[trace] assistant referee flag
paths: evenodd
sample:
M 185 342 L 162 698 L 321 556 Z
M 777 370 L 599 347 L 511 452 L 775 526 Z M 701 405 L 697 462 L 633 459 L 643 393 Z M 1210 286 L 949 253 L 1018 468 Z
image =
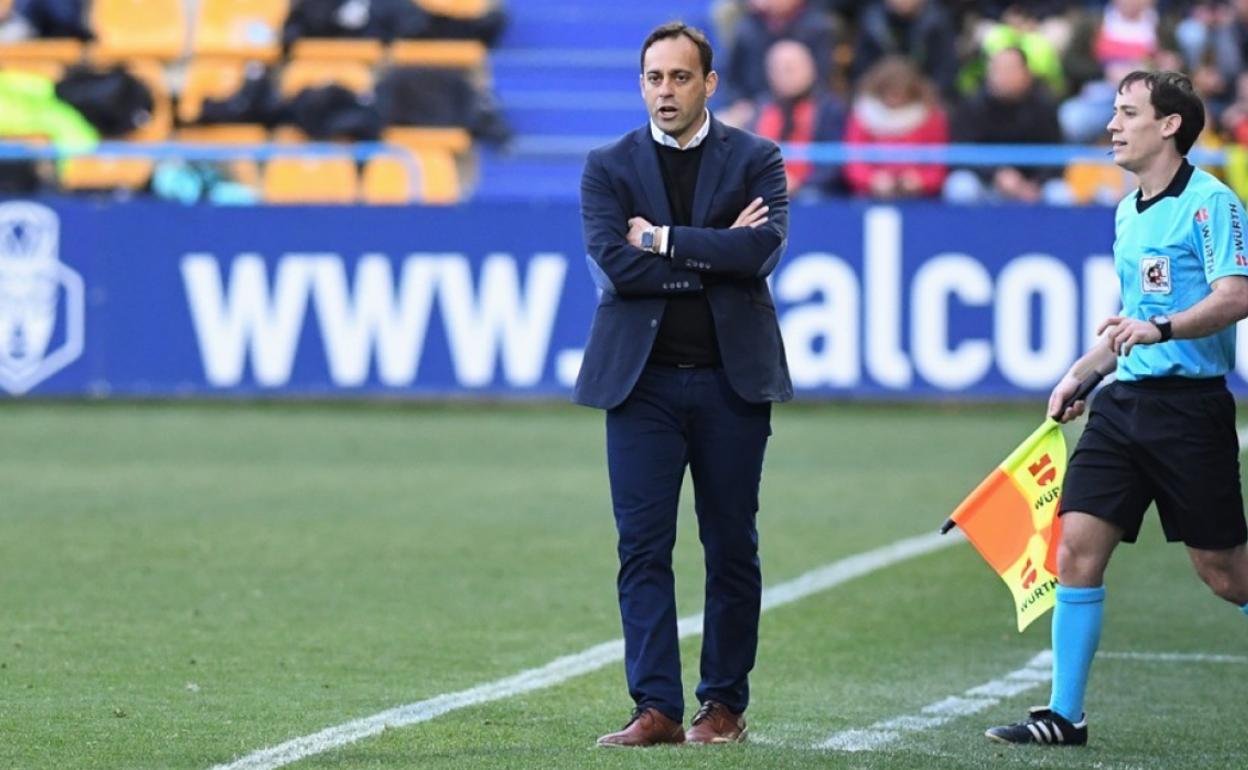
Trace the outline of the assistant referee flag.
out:
M 1067 459 L 1064 436 L 1058 422 L 1050 417 L 999 465 L 958 507 L 950 517 L 1007 585 L 1013 594 L 1020 632 L 1054 605 L 1056 585 L 1056 544 L 1059 539 L 1060 518 L 1056 516 Z

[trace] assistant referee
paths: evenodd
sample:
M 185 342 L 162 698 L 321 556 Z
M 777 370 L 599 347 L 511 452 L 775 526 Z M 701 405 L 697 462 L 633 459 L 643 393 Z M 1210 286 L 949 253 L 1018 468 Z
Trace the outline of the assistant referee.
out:
M 1074 364 L 1050 395 L 1048 412 L 1064 422 L 1084 412 L 1083 400 L 1058 414 L 1085 377 L 1116 371 L 1116 380 L 1097 394 L 1086 427 L 1071 458 L 1062 494 L 1056 606 L 1052 622 L 1053 680 L 1050 705 L 1032 710 L 1023 722 L 987 730 L 988 738 L 1006 743 L 1087 744 L 1088 730 L 1083 706 L 1088 676 L 1101 633 L 1105 569 L 1118 542 L 1135 542 L 1145 510 L 1155 501 L 1167 541 L 1183 541 L 1196 571 L 1215 594 L 1248 612 L 1248 539 L 1241 492 L 1234 403 L 1224 377 L 1235 361 L 1235 323 L 1248 316 L 1248 250 L 1245 246 L 1244 213 L 1237 195 L 1211 175 L 1194 167 L 1184 158 L 1205 125 L 1204 109 L 1188 77 L 1176 72 L 1134 72 L 1121 81 L 1109 125 L 1115 162 L 1138 176 L 1139 190 L 1120 202 L 1116 214 L 1115 261 L 1124 310 L 1100 324 L 1101 341 Z

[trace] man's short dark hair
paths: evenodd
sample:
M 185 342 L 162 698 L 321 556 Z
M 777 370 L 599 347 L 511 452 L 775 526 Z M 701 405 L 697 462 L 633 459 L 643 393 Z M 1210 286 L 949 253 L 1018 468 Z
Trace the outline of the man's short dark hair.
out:
M 647 51 L 655 43 L 661 40 L 683 36 L 692 41 L 698 48 L 703 77 L 708 76 L 712 69 L 713 50 L 706 34 L 699 29 L 688 25 L 680 21 L 671 21 L 656 28 L 648 35 L 641 48 L 640 61 L 641 70 L 644 74 L 645 66 L 644 60 Z
M 1124 77 L 1118 87 L 1118 94 L 1124 93 L 1134 83 L 1143 82 L 1150 91 L 1150 103 L 1154 109 L 1155 117 L 1159 119 L 1177 113 L 1181 118 L 1181 124 L 1174 138 L 1177 151 L 1182 157 L 1187 154 L 1204 128 L 1206 118 L 1203 102 L 1195 91 L 1190 79 L 1182 73 L 1171 71 L 1148 72 L 1134 71 Z

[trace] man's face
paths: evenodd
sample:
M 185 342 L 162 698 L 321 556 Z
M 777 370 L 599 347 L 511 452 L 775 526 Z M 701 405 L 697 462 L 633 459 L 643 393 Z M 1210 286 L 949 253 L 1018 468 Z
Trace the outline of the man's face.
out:
M 696 44 L 684 35 L 658 40 L 646 50 L 641 78 L 642 93 L 651 118 L 658 127 L 683 145 L 697 133 L 709 97 L 714 93 L 717 83 L 717 75 L 713 71 L 704 77 Z
M 1007 101 L 1016 101 L 1024 97 L 1031 87 L 1033 79 L 1025 59 L 1015 50 L 1007 49 L 995 53 L 989 60 L 987 82 L 989 90 L 994 96 Z
M 1115 164 L 1133 172 L 1145 167 L 1163 151 L 1166 139 L 1173 136 L 1182 122 L 1178 114 L 1156 118 L 1154 107 L 1150 104 L 1150 90 L 1145 82 L 1136 81 L 1115 98 L 1113 117 L 1107 126 L 1111 139 Z
M 905 18 L 912 18 L 918 15 L 924 6 L 925 0 L 885 0 L 886 7 L 896 15 Z
M 802 43 L 789 40 L 784 40 L 774 44 L 767 54 L 766 67 L 768 80 L 774 96 L 784 99 L 796 98 L 810 90 L 816 79 L 815 65 L 809 52 Z

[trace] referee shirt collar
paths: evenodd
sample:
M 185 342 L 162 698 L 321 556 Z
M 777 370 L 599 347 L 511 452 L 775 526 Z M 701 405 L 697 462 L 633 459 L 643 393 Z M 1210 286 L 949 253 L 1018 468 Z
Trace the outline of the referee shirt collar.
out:
M 1178 171 L 1164 190 L 1154 197 L 1147 199 L 1142 198 L 1142 190 L 1136 192 L 1136 205 L 1137 213 L 1142 213 L 1157 202 L 1168 197 L 1179 197 L 1188 184 L 1194 172 L 1194 168 L 1188 160 L 1184 158 Z
M 700 129 L 685 147 L 681 147 L 676 139 L 663 131 L 651 119 L 650 124 L 651 135 L 654 141 L 664 146 L 680 150 L 690 150 L 697 147 L 703 143 L 709 133 L 711 120 L 710 121 L 709 109 L 704 108 L 704 120 Z

